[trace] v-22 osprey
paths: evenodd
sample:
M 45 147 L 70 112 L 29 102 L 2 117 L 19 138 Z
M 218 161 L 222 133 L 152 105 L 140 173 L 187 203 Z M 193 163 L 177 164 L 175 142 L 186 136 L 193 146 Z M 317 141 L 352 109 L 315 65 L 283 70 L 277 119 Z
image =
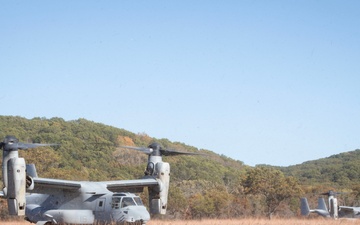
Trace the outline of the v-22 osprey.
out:
M 0 193 L 0 196 L 7 199 L 9 215 L 25 216 L 25 219 L 37 225 L 49 224 L 121 224 L 125 223 L 144 224 L 150 220 L 150 214 L 165 214 L 167 207 L 170 176 L 170 164 L 162 161 L 162 156 L 189 155 L 203 155 L 199 153 L 184 152 L 162 148 L 158 143 L 154 143 L 146 147 L 141 147 L 123 146 L 123 147 L 140 151 L 148 155 L 148 163 L 145 172 L 145 176 L 139 179 L 92 182 L 88 181 L 73 181 L 57 179 L 43 178 L 38 177 L 34 164 L 26 165 L 24 158 L 20 158 L 17 151 L 44 146 L 50 146 L 54 144 L 21 143 L 15 136 L 6 136 L 3 142 L 0 143 L 0 147 L 3 151 L 2 171 L 3 185 L 3 189 Z M 147 186 L 149 197 L 149 213 L 139 197 L 135 194 L 143 191 Z

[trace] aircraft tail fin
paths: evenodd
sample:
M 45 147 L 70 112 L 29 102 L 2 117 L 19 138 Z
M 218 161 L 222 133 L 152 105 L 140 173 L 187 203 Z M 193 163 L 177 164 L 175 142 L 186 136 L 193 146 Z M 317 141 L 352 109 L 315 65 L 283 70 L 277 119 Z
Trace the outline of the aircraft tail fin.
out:
M 310 213 L 310 208 L 308 203 L 307 198 L 301 198 L 301 215 L 306 216 L 308 216 Z
M 306 198 L 301 198 L 301 215 L 306 216 L 307 216 L 311 213 L 316 213 L 324 217 L 329 217 L 330 215 L 327 209 L 324 198 L 319 198 L 318 201 L 318 208 L 316 209 L 310 209 L 308 202 Z
M 319 209 L 323 210 L 328 211 L 324 198 L 320 197 L 322 198 L 318 198 L 318 209 Z
M 33 164 L 27 164 L 26 167 L 26 173 L 29 177 L 30 176 L 34 178 L 37 178 L 38 177 L 35 165 Z

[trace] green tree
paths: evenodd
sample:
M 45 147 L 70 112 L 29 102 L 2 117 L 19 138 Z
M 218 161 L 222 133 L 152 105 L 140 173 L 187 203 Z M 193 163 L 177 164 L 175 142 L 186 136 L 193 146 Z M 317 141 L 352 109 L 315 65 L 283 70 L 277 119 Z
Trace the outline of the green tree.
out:
M 280 171 L 276 169 L 269 167 L 256 167 L 247 171 L 247 172 L 242 182 L 244 189 L 245 194 L 250 195 L 259 195 L 263 197 L 265 202 L 266 210 L 266 215 L 271 219 L 272 215 L 277 209 L 285 200 L 289 200 L 294 197 L 297 197 L 301 195 L 302 191 L 295 178 L 291 177 L 287 177 Z
M 218 218 L 222 217 L 227 218 L 231 215 L 229 215 L 230 208 L 232 201 L 232 197 L 226 190 L 224 186 L 218 186 L 213 188 L 194 195 L 190 198 L 190 205 L 192 216 L 192 218 Z

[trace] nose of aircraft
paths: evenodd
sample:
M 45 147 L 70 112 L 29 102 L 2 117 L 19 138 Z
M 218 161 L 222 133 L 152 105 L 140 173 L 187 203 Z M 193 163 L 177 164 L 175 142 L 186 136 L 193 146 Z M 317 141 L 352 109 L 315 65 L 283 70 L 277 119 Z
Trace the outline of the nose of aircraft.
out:
M 132 217 L 136 221 L 142 221 L 142 224 L 146 224 L 146 222 L 150 220 L 150 215 L 148 211 L 147 211 L 145 207 L 141 206 L 137 206 L 132 209 L 129 210 L 128 215 Z
M 138 222 L 135 224 L 146 224 L 150 219 L 150 215 L 149 213 L 144 206 L 128 206 L 130 207 L 123 208 L 123 210 L 115 212 L 113 212 L 112 217 L 113 215 L 113 220 L 120 223 L 127 222 L 133 223 Z M 142 223 L 137 223 L 140 222 Z

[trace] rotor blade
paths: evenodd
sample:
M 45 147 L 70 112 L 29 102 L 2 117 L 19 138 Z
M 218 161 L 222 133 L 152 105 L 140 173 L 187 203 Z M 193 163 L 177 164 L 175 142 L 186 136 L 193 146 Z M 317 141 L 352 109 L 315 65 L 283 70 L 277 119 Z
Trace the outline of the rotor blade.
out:
M 158 143 L 154 143 L 150 145 L 148 146 L 150 147 L 143 147 L 125 146 L 119 146 L 119 147 L 131 149 L 143 152 L 149 155 L 166 156 L 186 155 L 206 155 L 201 153 L 185 152 L 175 150 L 165 149 L 161 148 L 159 144 Z
M 118 147 L 124 148 L 131 149 L 135 150 L 140 151 L 149 155 L 150 154 L 154 151 L 153 150 L 152 148 L 141 147 L 127 146 L 120 146 Z
M 34 148 L 46 146 L 56 146 L 59 144 L 48 144 L 32 143 L 18 143 L 17 146 L 18 149 L 25 150 L 30 148 Z
M 20 149 L 21 150 L 25 150 L 27 149 L 40 147 L 45 146 L 55 146 L 59 144 L 45 144 L 27 143 L 14 143 L 12 144 L 4 144 L 3 146 L 3 150 L 6 151 L 15 151 Z
M 1 148 L 5 151 L 16 151 L 20 149 L 22 150 L 44 146 L 55 146 L 59 144 L 49 144 L 31 143 L 21 143 L 15 136 L 11 135 L 7 135 L 4 139 L 4 141 L 0 143 L 0 148 Z
M 185 152 L 179 151 L 167 149 L 160 149 L 161 154 L 165 156 L 169 156 L 184 155 L 205 155 L 201 153 Z
M 320 195 L 333 196 L 335 196 L 339 194 L 343 194 L 343 192 L 327 191 L 329 192 L 320 193 Z

